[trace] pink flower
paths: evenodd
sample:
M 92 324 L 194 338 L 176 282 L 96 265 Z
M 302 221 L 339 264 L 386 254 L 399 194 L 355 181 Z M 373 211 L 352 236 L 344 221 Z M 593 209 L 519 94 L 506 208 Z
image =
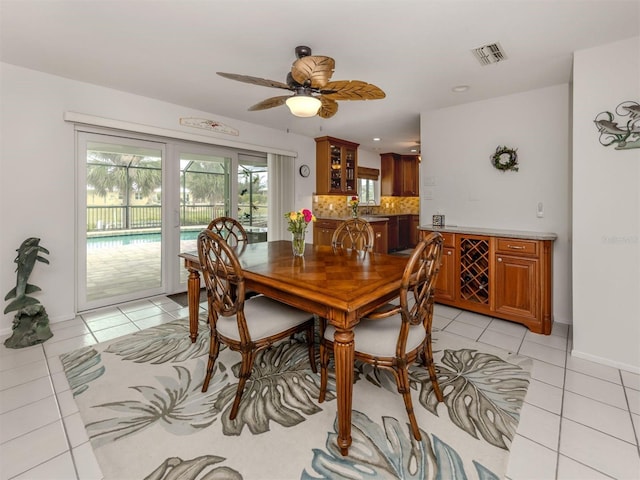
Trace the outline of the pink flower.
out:
M 302 211 L 303 217 L 304 215 L 305 222 L 309 223 L 313 219 L 313 215 L 311 211 L 307 209 L 303 209 Z

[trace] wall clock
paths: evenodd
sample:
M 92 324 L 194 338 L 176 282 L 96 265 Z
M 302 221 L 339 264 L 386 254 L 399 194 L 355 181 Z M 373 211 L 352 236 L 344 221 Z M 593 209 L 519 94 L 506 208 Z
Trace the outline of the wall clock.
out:
M 310 174 L 310 168 L 308 165 L 304 164 L 300 166 L 299 171 L 300 175 L 303 177 L 308 177 Z

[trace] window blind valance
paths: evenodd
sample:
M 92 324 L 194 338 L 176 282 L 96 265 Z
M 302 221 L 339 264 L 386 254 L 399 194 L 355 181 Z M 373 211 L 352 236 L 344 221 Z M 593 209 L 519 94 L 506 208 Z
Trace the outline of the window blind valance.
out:
M 379 178 L 379 173 L 380 173 L 379 169 L 364 167 L 357 167 L 357 178 L 372 180 L 377 181 Z

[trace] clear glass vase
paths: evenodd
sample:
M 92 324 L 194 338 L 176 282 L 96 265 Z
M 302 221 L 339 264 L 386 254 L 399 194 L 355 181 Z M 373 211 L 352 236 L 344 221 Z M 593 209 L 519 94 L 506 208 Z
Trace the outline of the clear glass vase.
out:
M 353 205 L 351 214 L 353 218 L 357 218 L 358 216 L 358 207 Z
M 305 232 L 292 232 L 292 250 L 294 256 L 303 256 L 305 249 Z

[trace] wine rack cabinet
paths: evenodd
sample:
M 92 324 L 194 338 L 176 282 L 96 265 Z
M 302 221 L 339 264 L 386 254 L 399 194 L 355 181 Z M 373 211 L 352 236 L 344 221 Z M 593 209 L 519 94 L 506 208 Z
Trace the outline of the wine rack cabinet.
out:
M 435 302 L 520 323 L 526 326 L 534 333 L 550 334 L 552 325 L 552 256 L 555 234 L 540 234 L 527 237 L 524 232 L 509 232 L 523 235 L 518 237 L 501 236 L 486 229 L 465 229 L 460 227 L 420 228 L 421 235 L 426 235 L 433 231 L 440 232 L 444 238 L 443 258 L 435 289 Z M 474 234 L 474 230 L 482 230 L 482 235 Z
M 460 300 L 479 304 L 489 306 L 489 239 L 467 237 L 462 235 L 459 242 L 460 262 Z

